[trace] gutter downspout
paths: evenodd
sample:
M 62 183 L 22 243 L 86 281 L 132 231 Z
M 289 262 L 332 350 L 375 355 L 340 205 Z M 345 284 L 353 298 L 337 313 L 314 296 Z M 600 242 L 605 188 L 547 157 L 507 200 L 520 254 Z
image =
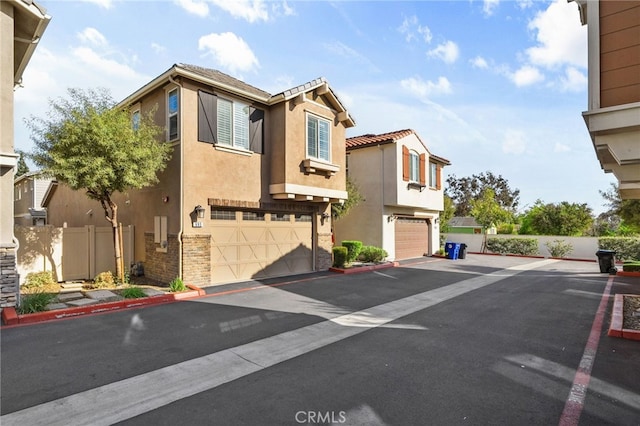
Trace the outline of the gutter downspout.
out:
M 179 93 L 179 129 L 180 151 L 180 192 L 179 196 L 180 204 L 179 210 L 180 228 L 178 235 L 179 252 L 178 253 L 178 276 L 182 279 L 184 279 L 183 274 L 183 242 L 184 220 L 183 216 L 184 210 L 184 150 L 183 127 L 183 122 L 182 118 L 183 112 L 183 86 L 175 80 L 170 74 L 168 80 L 180 88 Z

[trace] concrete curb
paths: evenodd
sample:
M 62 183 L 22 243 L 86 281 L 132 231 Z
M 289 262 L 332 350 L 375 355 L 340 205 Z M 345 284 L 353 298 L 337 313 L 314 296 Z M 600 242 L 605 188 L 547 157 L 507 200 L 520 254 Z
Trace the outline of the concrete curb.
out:
M 399 262 L 390 262 L 382 264 L 374 265 L 369 265 L 361 266 L 350 268 L 337 268 L 333 267 L 329 268 L 329 271 L 339 273 L 345 274 L 349 274 L 358 273 L 390 268 L 399 266 Z
M 3 308 L 2 313 L 2 325 L 9 326 L 27 324 L 56 320 L 87 315 L 96 314 L 119 310 L 170 303 L 176 301 L 194 298 L 206 295 L 205 290 L 190 284 L 186 284 L 190 291 L 178 293 L 170 293 L 161 295 L 135 299 L 127 299 L 113 302 L 99 303 L 92 305 L 80 307 L 76 307 L 28 314 L 19 315 L 14 307 Z
M 627 339 L 640 341 L 640 331 L 636 330 L 626 329 L 623 328 L 623 305 L 625 296 L 635 296 L 637 295 L 625 294 L 616 294 L 614 298 L 614 303 L 612 311 L 610 327 L 608 331 L 608 336 L 615 337 L 619 337 Z

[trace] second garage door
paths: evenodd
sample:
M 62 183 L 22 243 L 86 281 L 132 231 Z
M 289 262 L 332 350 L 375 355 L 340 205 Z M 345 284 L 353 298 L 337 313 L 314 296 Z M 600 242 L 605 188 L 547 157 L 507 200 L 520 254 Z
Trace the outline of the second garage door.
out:
M 312 226 L 312 218 L 311 214 L 276 213 L 245 211 L 218 211 L 212 215 L 212 282 L 217 283 L 288 275 L 313 271 Z
M 396 260 L 414 258 L 423 256 L 428 253 L 429 230 L 427 220 L 425 219 L 406 217 L 398 217 L 395 222 L 395 256 Z

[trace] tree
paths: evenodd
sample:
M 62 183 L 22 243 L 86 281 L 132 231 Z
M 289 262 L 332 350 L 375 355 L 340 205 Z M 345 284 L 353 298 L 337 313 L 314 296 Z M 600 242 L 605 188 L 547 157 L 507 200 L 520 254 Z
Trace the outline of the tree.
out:
M 18 160 L 17 167 L 15 175 L 17 177 L 21 176 L 29 172 L 30 171 L 28 166 L 26 163 L 25 158 L 25 154 L 22 150 L 17 150 L 16 153 L 20 155 Z
M 618 216 L 621 220 L 619 226 L 616 230 L 622 228 L 622 232 L 627 233 L 640 233 L 640 200 L 634 199 L 622 200 L 619 194 L 619 188 L 617 183 L 611 183 L 611 187 L 606 191 L 599 191 L 601 195 L 607 202 L 609 210 L 606 214 L 607 217 L 613 215 Z
M 587 233 L 592 227 L 593 222 L 592 209 L 585 203 L 571 203 L 564 201 L 556 204 L 552 203 L 544 204 L 541 200 L 537 200 L 533 207 L 525 213 L 520 231 L 521 234 L 528 234 L 532 233 L 543 235 L 579 236 Z
M 339 219 L 347 215 L 350 209 L 354 207 L 364 200 L 364 198 L 361 194 L 357 185 L 347 176 L 346 181 L 346 186 L 348 197 L 343 204 L 335 203 L 331 205 L 332 215 L 334 219 Z
M 475 174 L 470 177 L 457 178 L 455 175 L 450 175 L 447 179 L 447 187 L 444 192 L 453 200 L 456 207 L 455 216 L 469 216 L 472 208 L 471 202 L 482 198 L 483 194 L 486 189 L 491 189 L 499 206 L 504 209 L 514 213 L 519 203 L 519 189 L 512 190 L 509 186 L 508 181 L 500 175 L 496 176 L 488 170 L 486 173 Z
M 443 198 L 444 204 L 444 209 L 440 215 L 439 219 L 440 223 L 440 232 L 445 233 L 449 232 L 449 221 L 454 217 L 455 213 L 455 206 L 451 198 L 446 195 L 445 194 Z
M 163 130 L 153 122 L 155 110 L 141 117 L 136 130 L 132 125 L 131 112 L 126 108 L 115 108 L 115 103 L 106 89 L 90 90 L 68 89 L 69 99 L 49 100 L 50 110 L 46 119 L 32 116 L 26 123 L 32 132 L 35 149 L 29 156 L 47 174 L 74 190 L 85 190 L 88 197 L 98 201 L 104 209 L 106 219 L 112 227 L 117 276 L 122 280 L 124 276 L 122 261 L 118 216 L 118 207 L 112 198 L 113 193 L 142 188 L 157 183 L 157 173 L 165 168 L 172 149 L 170 144 L 158 142 Z
M 496 226 L 501 223 L 510 221 L 512 217 L 511 212 L 505 210 L 495 198 L 495 195 L 492 189 L 488 188 L 484 190 L 480 199 L 471 200 L 471 209 L 470 214 L 473 216 L 477 223 L 483 227 L 484 234 L 481 251 L 485 253 L 486 249 L 487 232 L 492 226 Z

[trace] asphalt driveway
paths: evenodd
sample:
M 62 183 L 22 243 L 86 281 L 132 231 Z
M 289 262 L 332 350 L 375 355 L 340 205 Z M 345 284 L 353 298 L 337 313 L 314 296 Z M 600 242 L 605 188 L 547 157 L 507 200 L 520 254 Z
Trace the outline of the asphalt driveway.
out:
M 314 424 L 388 425 L 517 424 L 640 424 L 640 343 L 606 336 L 611 306 L 607 293 L 640 291 L 638 281 L 600 274 L 596 263 L 493 256 L 468 255 L 465 260 L 421 259 L 394 268 L 351 275 L 323 273 L 263 282 L 251 282 L 207 288 L 208 296 L 189 301 L 61 321 L 2 329 L 1 424 L 190 424 L 255 425 Z

